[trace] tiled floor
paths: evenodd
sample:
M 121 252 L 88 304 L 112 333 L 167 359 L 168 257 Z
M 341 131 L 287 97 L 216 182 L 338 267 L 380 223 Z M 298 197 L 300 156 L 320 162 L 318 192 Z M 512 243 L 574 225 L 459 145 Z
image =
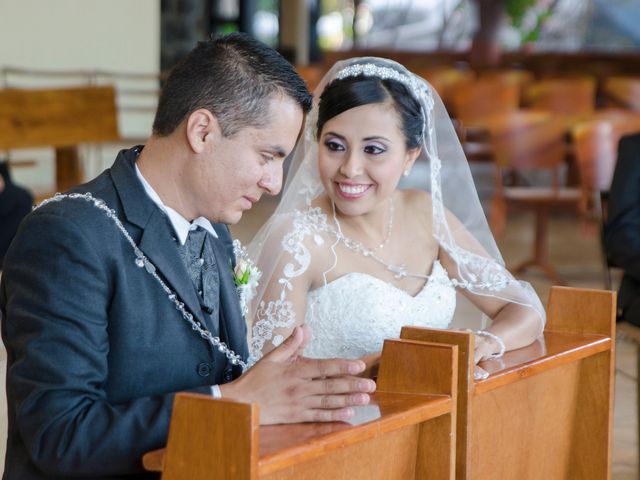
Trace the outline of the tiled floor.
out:
M 638 478 L 638 441 L 637 400 L 635 384 L 636 373 L 636 347 L 627 340 L 620 338 L 617 343 L 616 389 L 615 394 L 613 464 L 613 480 L 629 480 Z M 602 288 L 602 274 L 598 238 L 595 232 L 586 230 L 570 217 L 552 218 L 550 229 L 550 243 L 551 259 L 570 286 L 594 288 Z M 504 238 L 499 239 L 499 245 L 508 266 L 513 265 L 526 258 L 531 250 L 533 218 L 524 215 L 509 219 L 508 230 Z M 260 204 L 250 214 L 246 215 L 241 224 L 233 228 L 234 234 L 243 241 L 247 241 L 258 226 L 264 216 L 268 214 L 272 205 L 267 201 Z M 531 282 L 545 302 L 551 284 L 537 272 L 531 272 L 521 277 Z M 6 438 L 6 405 L 4 395 L 0 395 L 0 438 Z M 5 363 L 3 350 L 0 354 L 0 384 L 4 389 Z M 4 442 L 0 444 L 0 471 L 4 460 Z

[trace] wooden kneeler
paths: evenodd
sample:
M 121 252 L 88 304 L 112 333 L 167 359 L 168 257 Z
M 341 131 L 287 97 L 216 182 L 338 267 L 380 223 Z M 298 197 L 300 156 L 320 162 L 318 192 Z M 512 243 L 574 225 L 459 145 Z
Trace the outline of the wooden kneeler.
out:
M 374 410 L 374 414 L 354 425 L 344 422 L 259 426 L 259 406 L 215 399 L 203 395 L 181 394 L 176 396 L 166 449 L 147 453 L 143 459 L 144 467 L 151 471 L 162 471 L 162 480 L 187 480 L 222 479 L 250 480 L 263 479 L 310 479 L 325 478 L 350 480 L 367 479 L 453 479 L 455 475 L 455 435 L 458 350 L 456 346 L 401 340 L 387 340 L 384 345 L 378 380 L 378 390 L 373 397 L 372 405 L 360 411 Z
M 506 353 L 503 358 L 484 362 L 480 365 L 491 374 L 487 379 L 478 381 L 473 378 L 474 366 L 473 361 L 474 339 L 471 333 L 404 327 L 400 337 L 419 341 L 448 343 L 459 347 L 457 416 L 456 479 L 527 480 L 545 479 L 610 479 L 611 461 L 616 297 L 614 292 L 560 287 L 553 287 L 550 294 L 544 338 L 527 347 Z

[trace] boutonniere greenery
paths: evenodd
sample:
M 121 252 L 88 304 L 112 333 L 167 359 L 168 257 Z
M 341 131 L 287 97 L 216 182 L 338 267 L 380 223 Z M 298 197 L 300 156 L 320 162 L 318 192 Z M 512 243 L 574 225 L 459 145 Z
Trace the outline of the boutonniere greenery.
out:
M 237 291 L 239 298 L 240 306 L 243 316 L 246 316 L 248 312 L 248 304 L 255 295 L 259 282 L 258 282 L 262 274 L 255 264 L 250 258 L 245 248 L 238 239 L 233 241 L 233 247 L 235 258 L 235 267 L 232 272 Z

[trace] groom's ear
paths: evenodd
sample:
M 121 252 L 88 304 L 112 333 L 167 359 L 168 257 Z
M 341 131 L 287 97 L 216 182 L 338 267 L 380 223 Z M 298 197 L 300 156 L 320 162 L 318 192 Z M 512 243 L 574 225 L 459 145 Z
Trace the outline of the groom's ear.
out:
M 186 133 L 187 141 L 194 153 L 203 153 L 211 144 L 211 142 L 218 138 L 222 134 L 218 120 L 209 110 L 203 108 L 194 111 L 188 117 L 186 121 Z

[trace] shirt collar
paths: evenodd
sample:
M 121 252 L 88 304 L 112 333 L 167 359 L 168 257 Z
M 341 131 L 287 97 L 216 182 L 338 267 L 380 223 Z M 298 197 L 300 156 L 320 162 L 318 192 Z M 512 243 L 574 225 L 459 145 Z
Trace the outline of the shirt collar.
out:
M 165 205 L 157 193 L 146 180 L 143 176 L 136 163 L 135 165 L 136 175 L 141 182 L 147 194 L 150 198 L 167 216 L 176 234 L 181 245 L 185 244 L 189 232 L 196 229 L 199 226 L 203 228 L 216 238 L 219 238 L 210 221 L 204 217 L 199 217 L 190 222 L 172 208 Z

